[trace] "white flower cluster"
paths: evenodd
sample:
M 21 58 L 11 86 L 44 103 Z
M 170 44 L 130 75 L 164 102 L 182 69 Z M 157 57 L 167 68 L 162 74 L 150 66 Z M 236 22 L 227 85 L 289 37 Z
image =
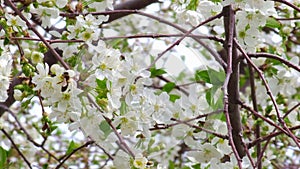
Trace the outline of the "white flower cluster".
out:
M 74 81 L 75 72 L 71 70 L 65 70 L 57 64 L 52 65 L 49 72 L 49 66 L 46 64 L 44 65 L 40 63 L 36 66 L 38 73 L 32 78 L 32 82 L 37 85 L 34 90 L 40 91 L 40 96 L 43 97 L 45 106 L 52 106 L 53 111 L 50 116 L 56 117 L 58 122 L 66 122 L 67 120 L 76 120 L 76 118 L 74 119 L 74 113 L 76 114 L 81 108 L 81 104 L 78 97 L 78 94 L 81 93 L 81 90 L 77 88 L 77 84 L 75 80 Z
M 210 0 L 203 0 L 205 1 L 200 1 L 195 11 L 191 10 L 186 10 L 184 6 L 177 6 L 177 10 L 180 11 L 178 14 L 179 21 L 183 22 L 187 22 L 192 25 L 195 26 L 206 19 L 217 14 L 221 12 L 223 7 L 232 4 L 236 12 L 236 24 L 237 38 L 241 44 L 247 52 L 255 52 L 257 47 L 264 39 L 259 39 L 260 35 L 260 27 L 265 25 L 268 17 L 277 15 L 274 4 L 275 3 L 271 1 L 249 0 L 242 0 L 238 1 L 234 0 L 226 0 L 221 2 L 216 3 Z M 205 10 L 209 8 L 211 10 Z
M 75 72 L 70 70 L 66 70 L 56 64 L 49 68 L 47 64 L 37 64 L 37 72 L 31 80 L 36 86 L 34 90 L 39 91 L 40 95 L 44 100 L 43 104 L 52 108 L 51 118 L 55 117 L 57 122 L 66 122 L 71 119 L 74 123 L 70 125 L 70 130 L 81 129 L 86 136 L 92 138 L 97 144 L 102 145 L 109 150 L 115 147 L 113 142 L 118 140 L 112 130 L 108 131 L 100 128 L 106 122 L 101 113 L 111 119 L 114 126 L 119 128 L 121 136 L 135 136 L 141 134 L 148 139 L 152 138 L 150 130 L 158 124 L 172 124 L 171 118 L 175 118 L 179 120 L 185 120 L 196 117 L 209 111 L 209 107 L 204 97 L 200 97 L 199 93 L 203 92 L 203 88 L 199 84 L 191 85 L 190 90 L 190 96 L 182 95 L 174 102 L 170 101 L 170 95 L 166 92 L 162 92 L 148 87 L 152 84 L 151 74 L 143 60 L 141 60 L 134 56 L 122 56 L 119 50 L 106 47 L 105 42 L 99 41 L 96 46 L 88 42 L 88 53 L 93 55 L 91 64 L 88 68 L 90 76 L 81 84 L 86 88 L 90 88 L 93 90 L 86 90 L 96 98 L 95 100 L 101 109 L 100 113 L 94 106 L 89 104 L 84 94 L 79 96 L 82 90 L 78 89 L 75 79 Z M 177 125 L 169 135 L 176 140 L 180 140 L 187 136 L 198 137 L 196 133 L 192 133 L 188 126 L 184 125 Z M 144 168 L 147 161 L 145 157 L 136 157 L 133 165 L 138 168 Z M 168 150 L 174 148 L 179 141 L 169 142 L 164 142 L 167 140 L 162 139 L 160 144 L 167 145 Z M 217 126 L 223 125 L 222 129 L 226 123 L 219 121 L 213 125 L 215 130 L 219 130 Z M 221 152 L 214 146 L 214 151 L 219 152 L 215 158 L 219 159 Z M 186 138 L 185 142 L 196 144 L 193 140 Z M 201 139 L 207 136 L 202 132 Z M 189 122 L 193 125 L 197 122 Z M 168 158 L 174 157 L 168 155 Z M 135 149 L 132 144 L 131 148 Z
M 69 33 L 68 38 L 69 39 L 77 38 L 78 39 L 83 40 L 87 42 L 91 42 L 93 40 L 97 40 L 99 36 L 100 31 L 98 28 L 101 23 L 108 20 L 108 16 L 98 16 L 96 17 L 90 14 L 86 15 L 88 16 L 84 16 L 80 15 L 76 17 L 76 24 L 67 26 L 67 29 Z
M 0 102 L 4 102 L 8 97 L 7 90 L 9 89 L 10 79 L 11 72 L 12 68 L 12 58 L 11 54 L 7 51 L 2 51 L 2 53 L 0 57 Z

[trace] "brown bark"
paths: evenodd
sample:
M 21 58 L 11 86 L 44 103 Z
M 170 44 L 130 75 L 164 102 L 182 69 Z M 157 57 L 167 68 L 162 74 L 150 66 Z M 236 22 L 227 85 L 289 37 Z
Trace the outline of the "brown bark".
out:
M 233 44 L 231 53 L 232 59 L 232 71 L 228 84 L 228 102 L 229 100 L 228 108 L 229 116 L 232 129 L 232 135 L 234 143 L 238 153 L 241 158 L 245 155 L 245 152 L 242 140 L 241 132 L 242 132 L 241 120 L 239 108 L 238 104 L 239 96 L 239 62 L 237 49 L 236 45 Z M 230 36 L 230 35 L 229 31 L 230 27 L 234 27 L 233 37 L 236 37 L 235 26 L 235 24 L 234 19 L 230 19 L 230 16 L 234 18 L 234 14 L 229 7 L 224 7 L 224 23 L 226 38 L 224 47 L 227 52 L 228 52 L 228 40 Z M 227 58 L 228 56 L 230 54 L 227 54 Z

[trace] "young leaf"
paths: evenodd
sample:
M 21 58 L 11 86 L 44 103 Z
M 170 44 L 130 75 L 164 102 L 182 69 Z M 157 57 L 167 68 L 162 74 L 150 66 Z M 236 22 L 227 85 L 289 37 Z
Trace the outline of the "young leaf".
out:
M 112 130 L 107 122 L 105 120 L 101 122 L 99 126 L 100 129 L 104 134 L 106 138 L 112 131 Z
M 151 76 L 150 77 L 152 78 L 158 76 L 159 76 L 166 73 L 166 71 L 162 69 L 157 69 L 153 67 L 151 69 L 150 67 Z
M 194 12 L 197 8 L 199 1 L 200 0 L 191 0 L 187 7 L 185 8 L 188 10 L 194 10 Z
M 281 23 L 279 22 L 275 19 L 271 17 L 270 17 L 266 19 L 268 20 L 267 21 L 265 26 L 271 28 L 280 28 L 281 27 Z
M 176 84 L 172 82 L 169 82 L 163 86 L 162 90 L 168 93 L 176 86 Z
M 180 96 L 178 95 L 173 94 L 169 94 L 170 98 L 171 103 L 172 102 L 176 102 L 175 101 L 180 98 Z
M 69 144 L 66 154 L 70 154 L 74 149 L 78 148 L 78 145 L 72 140 Z
M 0 168 L 5 168 L 7 161 L 7 151 L 0 146 Z

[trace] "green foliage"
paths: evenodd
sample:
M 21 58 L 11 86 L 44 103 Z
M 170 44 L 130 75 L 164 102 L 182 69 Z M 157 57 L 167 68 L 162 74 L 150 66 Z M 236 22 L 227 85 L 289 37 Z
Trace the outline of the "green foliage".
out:
M 35 69 L 35 67 L 29 63 L 25 61 L 26 62 L 21 63 L 23 64 L 22 69 L 22 73 L 26 74 L 24 75 L 28 77 L 33 76 Z
M 75 149 L 79 147 L 78 143 L 77 145 L 73 140 L 69 143 L 69 145 L 67 149 L 66 154 L 68 155 L 74 151 Z
M 274 18 L 270 17 L 267 19 L 266 25 L 264 26 L 271 28 L 280 28 L 281 27 L 281 23 Z
M 117 39 L 113 40 L 110 42 L 111 46 L 115 49 L 119 49 L 122 53 L 125 52 L 131 52 L 129 45 L 127 40 L 121 39 Z
M 42 42 L 38 43 L 38 51 L 42 53 L 46 53 L 48 49 L 46 45 Z
M 215 110 L 222 107 L 223 103 L 223 97 L 221 96 L 218 97 L 216 101 L 214 98 L 216 93 L 217 95 L 218 90 L 223 84 L 225 77 L 225 73 L 222 71 L 217 71 L 213 69 L 208 67 L 208 69 L 206 70 L 200 70 L 196 71 L 195 75 L 195 80 L 198 82 L 203 82 L 207 83 L 212 84 L 212 87 L 206 91 L 206 99 L 208 104 Z
M 208 67 L 207 70 L 197 70 L 194 76 L 195 76 L 195 80 L 198 82 L 199 81 L 203 81 L 207 83 L 209 83 L 213 85 L 220 86 L 218 87 L 222 86 L 225 78 L 225 73 L 222 71 L 217 71 L 213 69 Z
M 175 102 L 178 98 L 179 100 L 180 96 L 175 94 L 169 94 L 170 98 L 170 101 Z
M 196 169 L 201 169 L 201 165 L 199 163 L 191 166 L 193 167 L 191 168 Z
M 56 124 L 50 120 L 48 116 L 43 116 L 41 120 L 41 121 L 43 125 L 42 130 L 44 130 L 42 131 L 46 133 L 43 133 L 47 135 L 45 136 L 50 136 L 54 130 L 58 129 L 57 128 Z
M 0 168 L 3 169 L 7 167 L 8 163 L 7 164 L 8 160 L 7 162 L 8 152 L 0 146 Z
M 107 121 L 103 120 L 99 125 L 100 130 L 103 132 L 105 137 L 107 137 L 112 131 L 111 127 L 110 126 Z
M 162 90 L 168 93 L 174 89 L 175 86 L 176 88 L 176 84 L 172 82 L 170 82 L 166 83 L 163 87 Z
M 155 67 L 151 67 L 153 68 L 150 68 L 151 76 L 150 75 L 151 78 L 156 77 L 162 75 L 166 73 L 166 71 L 162 69 L 156 69 Z
M 45 163 L 47 164 L 43 164 L 42 167 L 42 169 L 47 169 L 49 166 L 49 164 Z
M 193 11 L 197 10 L 197 5 L 198 7 L 199 0 L 191 0 L 187 7 L 185 8 L 188 10 L 195 10 Z
M 173 161 L 169 160 L 169 163 L 168 168 L 171 169 L 175 169 L 175 163 Z
M 107 89 L 106 82 L 107 84 L 107 79 L 102 80 L 96 79 L 97 86 L 95 90 L 96 90 L 97 94 L 96 99 L 97 103 L 101 106 L 101 108 L 105 109 L 106 105 L 108 104 L 107 101 L 107 93 L 110 91 Z

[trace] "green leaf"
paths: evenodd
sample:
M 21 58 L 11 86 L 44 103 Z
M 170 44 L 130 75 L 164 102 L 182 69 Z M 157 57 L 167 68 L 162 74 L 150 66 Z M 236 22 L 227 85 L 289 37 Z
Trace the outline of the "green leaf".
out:
M 189 10 L 194 10 L 194 12 L 197 8 L 199 1 L 200 0 L 191 0 L 187 7 L 185 8 Z
M 214 99 L 215 95 L 220 87 L 218 86 L 213 86 L 213 87 L 207 90 L 206 95 L 206 100 L 210 107 L 214 110 L 215 110 L 219 109 L 223 107 L 223 94 L 217 98 L 217 100 Z
M 207 83 L 210 83 L 210 78 L 207 70 L 199 70 L 201 71 L 197 70 L 195 76 L 195 80 L 198 81 L 203 81 Z
M 96 79 L 97 86 L 96 89 L 97 95 L 98 93 L 97 98 L 100 99 L 107 98 L 108 89 L 107 88 L 106 84 L 107 80 L 106 79 L 102 80 Z
M 66 154 L 70 155 L 68 154 L 72 153 L 73 150 L 79 147 L 76 143 L 72 140 L 69 145 L 66 153 Z
M 42 169 L 47 169 L 49 166 L 49 164 L 43 164 L 42 167 Z
M 7 151 L 0 146 L 0 168 L 5 168 L 5 167 L 7 163 Z
M 166 71 L 162 69 L 157 69 L 153 67 L 154 68 L 150 68 L 151 76 L 150 75 L 151 78 L 159 76 L 166 73 Z
M 207 70 L 200 70 L 196 71 L 195 75 L 195 80 L 198 81 L 203 81 L 207 83 L 209 83 L 215 85 L 219 87 L 222 86 L 225 78 L 225 73 L 222 71 L 217 71 L 213 69 L 208 67 Z
M 207 103 L 211 106 L 213 102 L 212 91 L 212 87 L 210 90 L 209 88 L 207 92 L 206 90 L 206 99 Z
M 173 161 L 169 160 L 169 164 L 168 168 L 171 169 L 175 169 L 175 165 Z
M 170 82 L 166 83 L 163 87 L 162 90 L 168 93 L 176 86 L 176 84 L 172 82 Z
M 102 80 L 96 79 L 97 87 L 101 88 L 102 89 L 106 89 L 106 79 Z
M 199 164 L 192 165 L 193 169 L 201 169 L 201 165 L 198 163 Z
M 10 42 L 9 38 L 5 37 L 4 40 L 4 45 L 8 45 Z
M 120 115 L 123 115 L 127 113 L 127 105 L 125 101 L 122 101 L 121 104 L 120 111 Z
M 265 26 L 271 28 L 280 28 L 281 27 L 281 23 L 275 19 L 271 17 L 267 18 L 267 21 Z
M 168 99 L 172 102 L 176 102 L 175 101 L 180 98 L 180 96 L 175 94 L 170 94 L 169 97 L 170 95 L 170 99 Z
M 107 121 L 103 120 L 100 124 L 99 127 L 100 129 L 104 134 L 106 138 L 112 131 L 112 128 L 111 130 L 109 123 L 108 125 Z

